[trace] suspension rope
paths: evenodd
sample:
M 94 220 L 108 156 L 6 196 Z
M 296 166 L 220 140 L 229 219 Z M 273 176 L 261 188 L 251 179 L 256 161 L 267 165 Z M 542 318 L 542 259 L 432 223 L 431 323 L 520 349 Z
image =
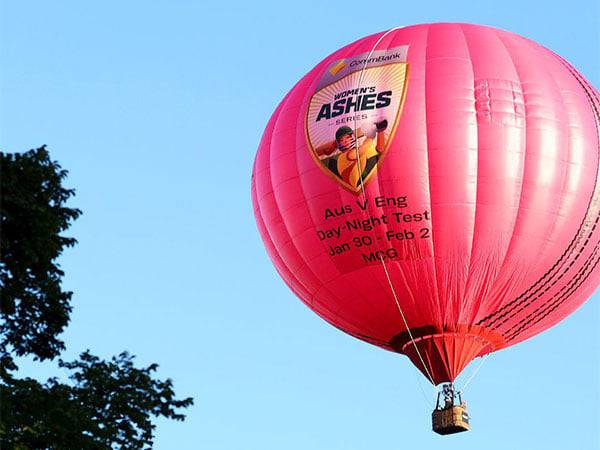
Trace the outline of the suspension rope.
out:
M 386 275 L 387 280 L 391 290 L 397 307 L 409 335 L 412 343 L 421 362 L 425 370 L 428 377 L 433 385 L 435 390 L 435 383 L 429 371 L 419 350 L 401 307 L 399 302 L 392 282 L 388 272 L 387 267 L 384 261 L 382 256 L 379 256 Z
M 412 372 L 416 375 L 416 378 L 417 384 L 422 395 L 425 400 L 426 404 L 430 407 L 435 409 L 435 402 L 436 404 L 435 398 L 437 394 L 437 393 L 434 385 L 433 389 L 434 393 L 433 399 L 432 401 L 432 397 L 427 396 L 422 384 L 422 374 L 418 369 Z
M 419 350 L 402 309 L 399 302 L 394 286 L 388 272 L 387 267 L 382 256 L 380 258 L 390 289 L 392 293 L 398 310 L 401 316 L 412 343 L 427 375 L 432 384 L 435 392 L 435 383 L 429 371 Z M 357 131 L 357 122 L 355 119 L 354 122 L 355 152 L 359 174 L 360 186 L 364 204 L 367 205 L 366 193 L 364 187 L 363 171 L 361 169 L 360 153 L 359 149 Z M 360 72 L 357 87 L 360 89 L 368 62 L 376 48 L 385 37 L 396 30 L 403 28 L 402 26 L 390 29 L 380 36 L 372 47 L 364 61 L 363 66 Z
M 473 380 L 479 371 L 482 367 L 484 363 L 487 359 L 489 355 L 489 353 L 488 353 L 482 357 L 477 368 L 475 369 L 471 375 L 467 380 L 460 391 L 462 393 L 463 393 L 472 380 Z
M 358 81 L 357 86 L 360 89 L 364 75 L 368 62 L 372 55 L 375 50 L 381 41 L 389 34 L 399 29 L 404 28 L 401 26 L 399 27 L 395 27 L 387 31 L 381 36 L 379 38 L 372 47 L 364 61 L 363 66 L 360 72 Z M 360 159 L 360 154 L 358 145 L 357 128 L 357 122 L 355 119 L 354 122 L 355 152 L 356 154 L 357 162 L 359 173 L 360 185 L 365 206 L 366 206 L 366 194 L 364 188 L 364 182 L 361 168 Z

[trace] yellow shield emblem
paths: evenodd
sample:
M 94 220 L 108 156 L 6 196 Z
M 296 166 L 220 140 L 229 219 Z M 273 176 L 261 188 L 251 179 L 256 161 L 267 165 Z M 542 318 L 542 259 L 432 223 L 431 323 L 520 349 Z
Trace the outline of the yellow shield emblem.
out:
M 306 135 L 310 152 L 318 165 L 328 176 L 355 194 L 359 193 L 376 172 L 377 168 L 383 161 L 395 132 L 401 113 L 405 97 L 408 78 L 408 65 L 405 61 L 407 48 L 404 46 L 336 61 L 326 70 L 309 102 L 306 118 Z

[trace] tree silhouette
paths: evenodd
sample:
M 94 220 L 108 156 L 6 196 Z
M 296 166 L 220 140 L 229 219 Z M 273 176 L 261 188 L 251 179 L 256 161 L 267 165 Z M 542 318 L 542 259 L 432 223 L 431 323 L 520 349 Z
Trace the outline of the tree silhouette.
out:
M 0 339 L 0 443 L 4 449 L 146 449 L 152 446 L 154 428 L 151 417 L 164 417 L 182 421 L 185 416 L 178 411 L 193 404 L 192 398 L 176 399 L 171 380 L 162 381 L 153 378 L 157 363 L 141 369 L 134 366 L 134 357 L 125 351 L 106 362 L 86 351 L 75 362 L 58 361 L 59 367 L 70 370 L 70 382 L 64 383 L 53 377 L 43 384 L 31 378 L 16 378 L 18 368 L 13 357 L 28 355 L 39 361 L 55 359 L 66 347 L 59 336 L 69 322 L 72 292 L 62 291 L 61 282 L 63 273 L 56 261 L 65 248 L 74 246 L 77 240 L 62 235 L 81 214 L 79 209 L 66 207 L 66 203 L 76 192 L 62 186 L 68 172 L 50 157 L 44 146 L 21 154 L 0 154 Z

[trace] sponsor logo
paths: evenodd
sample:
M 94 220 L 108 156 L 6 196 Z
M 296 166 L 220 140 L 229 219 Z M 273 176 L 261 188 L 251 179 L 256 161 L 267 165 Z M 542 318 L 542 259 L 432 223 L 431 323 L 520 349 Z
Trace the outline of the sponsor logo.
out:
M 338 60 L 333 62 L 319 81 L 315 92 L 309 102 L 306 118 L 306 133 L 309 150 L 319 167 L 331 178 L 353 193 L 358 194 L 373 176 L 382 162 L 390 146 L 401 114 L 407 87 L 409 68 L 406 59 L 407 46 L 395 48 Z

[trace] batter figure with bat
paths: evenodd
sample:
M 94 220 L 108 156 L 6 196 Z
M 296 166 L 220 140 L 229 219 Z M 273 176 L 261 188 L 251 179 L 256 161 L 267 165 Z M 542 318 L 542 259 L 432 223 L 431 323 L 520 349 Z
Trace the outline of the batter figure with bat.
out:
M 319 158 L 329 169 L 346 183 L 355 188 L 361 183 L 361 173 L 364 179 L 378 161 L 380 155 L 385 149 L 385 137 L 384 132 L 388 125 L 388 121 L 384 119 L 375 123 L 376 133 L 374 137 L 366 137 L 364 133 L 360 128 L 356 130 L 356 136 L 353 129 L 347 126 L 343 126 L 337 129 L 334 140 L 316 147 L 315 152 Z

